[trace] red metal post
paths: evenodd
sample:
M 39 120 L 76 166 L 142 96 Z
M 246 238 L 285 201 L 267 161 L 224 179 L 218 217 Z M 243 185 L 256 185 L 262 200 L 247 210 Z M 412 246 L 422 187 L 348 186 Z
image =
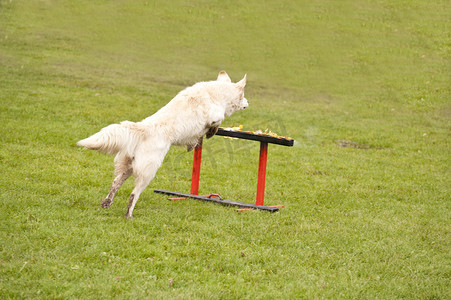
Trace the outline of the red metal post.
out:
M 259 162 L 258 177 L 257 190 L 256 201 L 256 205 L 264 205 L 265 180 L 266 176 L 267 155 L 268 147 L 268 143 L 266 142 L 261 142 L 260 147 L 260 155 Z
M 200 170 L 201 165 L 202 147 L 202 139 L 201 139 L 196 147 L 194 151 L 193 166 L 192 178 L 191 187 L 191 191 L 190 193 L 194 195 L 198 195 L 199 186 Z

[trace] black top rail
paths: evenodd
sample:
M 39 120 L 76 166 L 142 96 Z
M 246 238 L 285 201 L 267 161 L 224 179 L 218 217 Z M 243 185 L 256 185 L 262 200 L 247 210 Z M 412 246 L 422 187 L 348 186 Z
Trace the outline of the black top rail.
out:
M 276 144 L 286 146 L 293 146 L 294 144 L 294 140 L 292 139 L 280 137 L 276 137 L 264 134 L 258 134 L 250 132 L 243 131 L 239 131 L 227 130 L 222 128 L 218 128 L 216 135 L 221 136 L 226 136 L 235 138 L 252 140 L 257 141 L 268 143 Z

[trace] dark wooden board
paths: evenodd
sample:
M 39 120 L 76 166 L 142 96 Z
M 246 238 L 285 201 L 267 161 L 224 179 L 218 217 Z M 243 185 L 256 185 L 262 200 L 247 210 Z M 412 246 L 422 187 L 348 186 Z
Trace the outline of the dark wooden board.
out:
M 255 134 L 250 132 L 236 131 L 226 130 L 222 128 L 219 128 L 217 133 L 215 134 L 221 136 L 226 136 L 235 138 L 251 140 L 269 143 L 281 145 L 286 146 L 293 146 L 294 142 L 294 139 L 279 138 L 267 135 L 261 134 Z
M 221 199 L 211 197 L 207 197 L 198 195 L 189 194 L 171 191 L 154 189 L 155 194 L 156 193 L 160 193 L 168 195 L 172 195 L 180 197 L 191 198 L 197 200 L 212 202 L 222 204 L 224 205 L 235 206 L 254 209 L 263 210 L 271 212 L 277 212 L 279 209 L 275 207 L 271 207 L 252 204 Z

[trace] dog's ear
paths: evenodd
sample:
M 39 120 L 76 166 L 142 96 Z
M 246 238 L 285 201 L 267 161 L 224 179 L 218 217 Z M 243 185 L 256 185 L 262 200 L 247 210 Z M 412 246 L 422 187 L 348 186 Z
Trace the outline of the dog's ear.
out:
M 231 82 L 231 80 L 227 73 L 225 71 L 221 71 L 218 76 L 217 81 L 220 81 Z
M 236 86 L 242 90 L 243 90 L 246 84 L 246 82 L 247 74 L 245 74 L 243 79 L 237 83 L 236 82 Z

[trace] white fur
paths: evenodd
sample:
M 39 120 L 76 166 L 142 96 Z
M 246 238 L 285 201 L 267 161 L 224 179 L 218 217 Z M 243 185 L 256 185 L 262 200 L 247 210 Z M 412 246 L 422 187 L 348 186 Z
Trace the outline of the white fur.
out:
M 125 180 L 132 174 L 135 178 L 135 188 L 131 194 L 126 217 L 131 218 L 134 207 L 140 195 L 154 177 L 171 145 L 187 146 L 189 151 L 194 148 L 206 133 L 208 138 L 215 134 L 217 129 L 226 116 L 230 116 L 233 112 L 244 109 L 248 106 L 248 102 L 244 97 L 244 88 L 246 84 L 246 75 L 239 83 L 232 83 L 226 72 L 221 71 L 216 81 L 200 82 L 182 91 L 167 104 L 153 115 L 139 122 L 124 121 L 119 124 L 112 124 L 102 129 L 97 133 L 77 143 L 77 145 L 115 155 L 115 171 L 116 177 L 108 195 L 101 203 L 102 207 L 108 207 L 112 204 L 114 196 Z

